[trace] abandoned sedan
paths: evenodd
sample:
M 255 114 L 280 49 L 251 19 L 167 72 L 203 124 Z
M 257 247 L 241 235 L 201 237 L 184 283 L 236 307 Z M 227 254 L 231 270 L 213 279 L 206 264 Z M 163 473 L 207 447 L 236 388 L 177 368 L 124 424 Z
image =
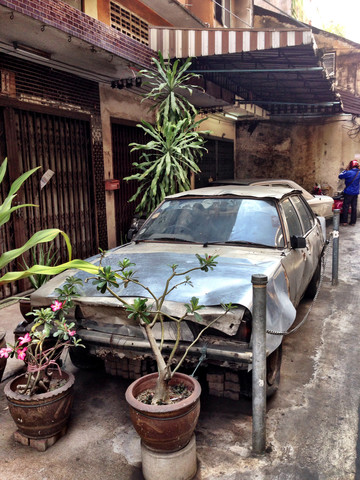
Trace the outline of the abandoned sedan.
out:
M 210 392 L 235 398 L 246 385 L 239 374 L 251 370 L 252 294 L 252 274 L 267 275 L 267 330 L 279 333 L 287 331 L 294 321 L 296 314 L 295 308 L 304 295 L 314 296 L 320 279 L 322 254 L 324 247 L 324 226 L 311 210 L 299 191 L 283 187 L 243 186 L 218 186 L 188 191 L 167 197 L 144 224 L 131 242 L 107 252 L 102 259 L 102 266 L 111 265 L 115 270 L 120 260 L 128 259 L 135 264 L 136 276 L 142 284 L 148 286 L 155 295 L 161 295 L 165 281 L 169 276 L 170 266 L 176 264 L 179 270 L 187 270 L 198 265 L 197 255 L 217 255 L 217 267 L 207 272 L 197 270 L 191 273 L 191 283 L 186 282 L 170 292 L 163 306 L 170 316 L 180 317 L 190 299 L 195 296 L 203 306 L 200 325 L 195 315 L 189 313 L 182 325 L 180 350 L 184 350 L 196 337 L 203 325 L 212 322 L 222 311 L 222 304 L 232 303 L 237 306 L 206 330 L 200 341 L 189 350 L 188 365 L 196 368 L 201 354 L 210 380 Z M 77 300 L 76 316 L 79 334 L 87 348 L 87 357 L 94 355 L 112 362 L 112 368 L 125 377 L 129 375 L 124 365 L 130 366 L 136 359 L 146 363 L 151 355 L 143 330 L 126 312 L 119 302 L 109 294 L 101 294 L 90 281 L 85 281 Z M 277 389 L 280 369 L 282 335 L 267 333 L 267 378 L 269 395 Z M 33 294 L 31 300 L 33 306 L 49 305 L 56 295 L 55 291 L 73 271 L 68 271 L 54 278 Z M 142 286 L 131 283 L 125 287 L 121 284 L 115 293 L 128 300 L 149 296 Z M 231 376 L 224 377 L 223 387 L 211 385 L 217 371 L 231 371 Z M 174 339 L 173 322 L 168 322 L 163 348 L 167 348 L 166 340 Z M 75 275 L 85 280 L 90 275 L 76 270 Z M 100 262 L 100 255 L 89 260 L 94 263 Z M 74 363 L 81 363 L 81 359 L 74 358 Z

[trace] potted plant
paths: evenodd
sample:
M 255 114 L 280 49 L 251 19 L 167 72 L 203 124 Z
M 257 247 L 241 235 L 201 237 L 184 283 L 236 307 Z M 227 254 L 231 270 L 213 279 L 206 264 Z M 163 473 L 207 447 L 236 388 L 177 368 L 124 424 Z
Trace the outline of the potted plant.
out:
M 78 295 L 76 286 L 82 284 L 81 280 L 69 276 L 62 289 L 57 289 L 58 297 L 49 308 L 36 309 L 28 314 L 34 319 L 31 329 L 14 343 L 0 349 L 0 358 L 15 357 L 25 361 L 27 367 L 26 372 L 18 376 L 6 384 L 4 392 L 8 401 L 9 410 L 20 434 L 26 439 L 40 439 L 54 437 L 64 432 L 70 415 L 73 396 L 73 390 L 74 378 L 73 374 L 62 371 L 58 362 L 62 352 L 70 347 L 83 347 L 81 340 L 76 338 L 76 332 L 73 328 L 75 324 L 66 320 L 66 316 L 73 305 L 73 297 Z
M 27 373 L 16 378 L 5 386 L 5 393 L 9 401 L 9 408 L 19 429 L 17 439 L 22 443 L 31 443 L 33 438 L 47 438 L 42 444 L 43 449 L 53 443 L 64 431 L 70 412 L 74 379 L 72 374 L 62 373 L 56 362 L 61 351 L 70 346 L 78 346 L 79 342 L 75 337 L 72 323 L 68 324 L 65 318 L 65 312 L 72 304 L 70 298 L 76 294 L 73 289 L 58 293 L 62 299 L 56 301 L 51 308 L 34 310 L 34 326 L 12 345 L 4 346 L 0 345 L 0 359 L 3 363 L 10 355 L 27 361 Z M 0 285 L 37 275 L 54 275 L 70 268 L 82 269 L 90 273 L 99 271 L 97 267 L 83 260 L 71 260 L 71 247 L 70 240 L 66 233 L 55 228 L 38 231 L 22 246 L 16 249 L 2 252 L 0 256 Z M 24 270 L 13 271 L 14 261 L 30 249 L 38 245 L 53 241 L 58 235 L 62 235 L 66 243 L 69 261 L 56 266 L 36 265 Z M 13 205 L 18 191 L 24 183 L 39 167 L 37 167 L 23 174 L 13 182 L 0 207 L 0 229 L 10 220 L 13 212 L 21 208 L 36 205 L 28 204 Z M 0 186 L 4 179 L 7 167 L 7 158 L 0 164 Z M 51 335 L 57 340 L 49 347 L 46 343 Z M 48 420 L 42 420 L 44 412 L 48 415 Z M 36 403 L 41 400 L 41 407 Z M 63 292 L 65 298 L 61 297 Z
M 166 313 L 166 299 L 169 294 L 183 285 L 191 284 L 190 272 L 200 270 L 206 272 L 215 268 L 217 255 L 196 256 L 199 262 L 198 266 L 186 270 L 180 271 L 178 265 L 170 265 L 170 276 L 165 281 L 161 295 L 156 296 L 150 287 L 141 283 L 129 259 L 119 262 L 119 269 L 114 270 L 109 266 L 101 266 L 104 252 L 101 257 L 100 266 L 97 276 L 89 278 L 101 293 L 108 292 L 120 302 L 130 318 L 137 321 L 144 330 L 157 365 L 157 372 L 142 377 L 131 384 L 126 391 L 126 399 L 130 408 L 130 415 L 136 430 L 145 446 L 152 451 L 171 453 L 186 447 L 192 437 L 200 411 L 200 399 L 201 387 L 195 378 L 178 372 L 191 348 L 201 337 L 203 333 L 231 309 L 234 308 L 231 304 L 223 305 L 224 313 L 206 324 L 199 313 L 203 306 L 199 304 L 199 298 L 193 297 L 183 307 L 183 313 L 177 318 Z M 181 324 L 187 316 L 192 316 L 204 325 L 196 337 L 179 356 L 178 350 L 181 336 Z M 131 282 L 144 289 L 144 297 L 128 300 L 118 295 L 116 291 L 120 286 L 127 287 Z M 171 346 L 165 345 L 164 338 L 165 322 L 174 322 L 177 337 Z M 160 328 L 160 340 L 156 340 L 155 329 Z

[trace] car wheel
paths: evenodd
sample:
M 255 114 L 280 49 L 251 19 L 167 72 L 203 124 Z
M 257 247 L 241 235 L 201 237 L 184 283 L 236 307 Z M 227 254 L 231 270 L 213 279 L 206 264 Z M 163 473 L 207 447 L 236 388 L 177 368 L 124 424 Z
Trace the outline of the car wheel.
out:
M 268 398 L 274 395 L 279 388 L 280 380 L 280 371 L 282 359 L 282 344 L 277 349 L 268 356 L 266 360 L 266 395 Z M 252 372 L 246 372 L 244 378 L 243 376 L 242 390 L 244 394 L 249 397 L 252 397 Z
M 102 360 L 94 355 L 89 354 L 84 348 L 80 347 L 73 347 L 69 349 L 70 359 L 74 366 L 80 369 L 87 370 L 91 370 L 103 368 L 104 364 L 103 360 Z
M 305 297 L 312 299 L 314 298 L 316 294 L 319 287 L 321 276 L 322 265 L 321 264 L 321 259 L 318 264 L 311 280 L 305 292 Z
M 278 348 L 267 357 L 266 366 L 266 379 L 267 383 L 266 388 L 266 392 L 267 398 L 275 394 L 279 387 L 280 381 L 280 371 L 282 359 L 282 344 Z

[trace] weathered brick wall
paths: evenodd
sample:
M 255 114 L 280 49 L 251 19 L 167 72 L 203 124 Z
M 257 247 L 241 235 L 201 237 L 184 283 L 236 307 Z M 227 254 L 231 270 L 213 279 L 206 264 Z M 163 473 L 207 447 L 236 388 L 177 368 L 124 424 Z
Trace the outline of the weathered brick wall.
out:
M 125 35 L 63 2 L 59 0 L 0 0 L 0 4 L 10 8 L 12 11 L 21 13 L 40 21 L 45 25 L 49 25 L 78 38 L 104 49 L 129 61 L 134 62 L 144 67 L 150 67 L 150 60 L 154 52 L 148 47 Z

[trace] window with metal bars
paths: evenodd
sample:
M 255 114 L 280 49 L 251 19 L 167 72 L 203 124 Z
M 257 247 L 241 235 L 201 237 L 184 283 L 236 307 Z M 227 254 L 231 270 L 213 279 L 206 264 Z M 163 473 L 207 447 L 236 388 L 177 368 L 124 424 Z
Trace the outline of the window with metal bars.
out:
M 215 18 L 219 23 L 228 28 L 230 27 L 230 20 L 231 10 L 230 12 L 231 5 L 231 1 L 229 0 L 216 0 L 214 1 L 215 7 Z
M 132 38 L 137 40 L 141 43 L 147 45 L 149 44 L 149 36 L 148 23 L 130 11 L 125 8 L 120 4 L 111 0 L 110 5 L 110 10 L 111 26 L 121 32 L 127 35 Z

